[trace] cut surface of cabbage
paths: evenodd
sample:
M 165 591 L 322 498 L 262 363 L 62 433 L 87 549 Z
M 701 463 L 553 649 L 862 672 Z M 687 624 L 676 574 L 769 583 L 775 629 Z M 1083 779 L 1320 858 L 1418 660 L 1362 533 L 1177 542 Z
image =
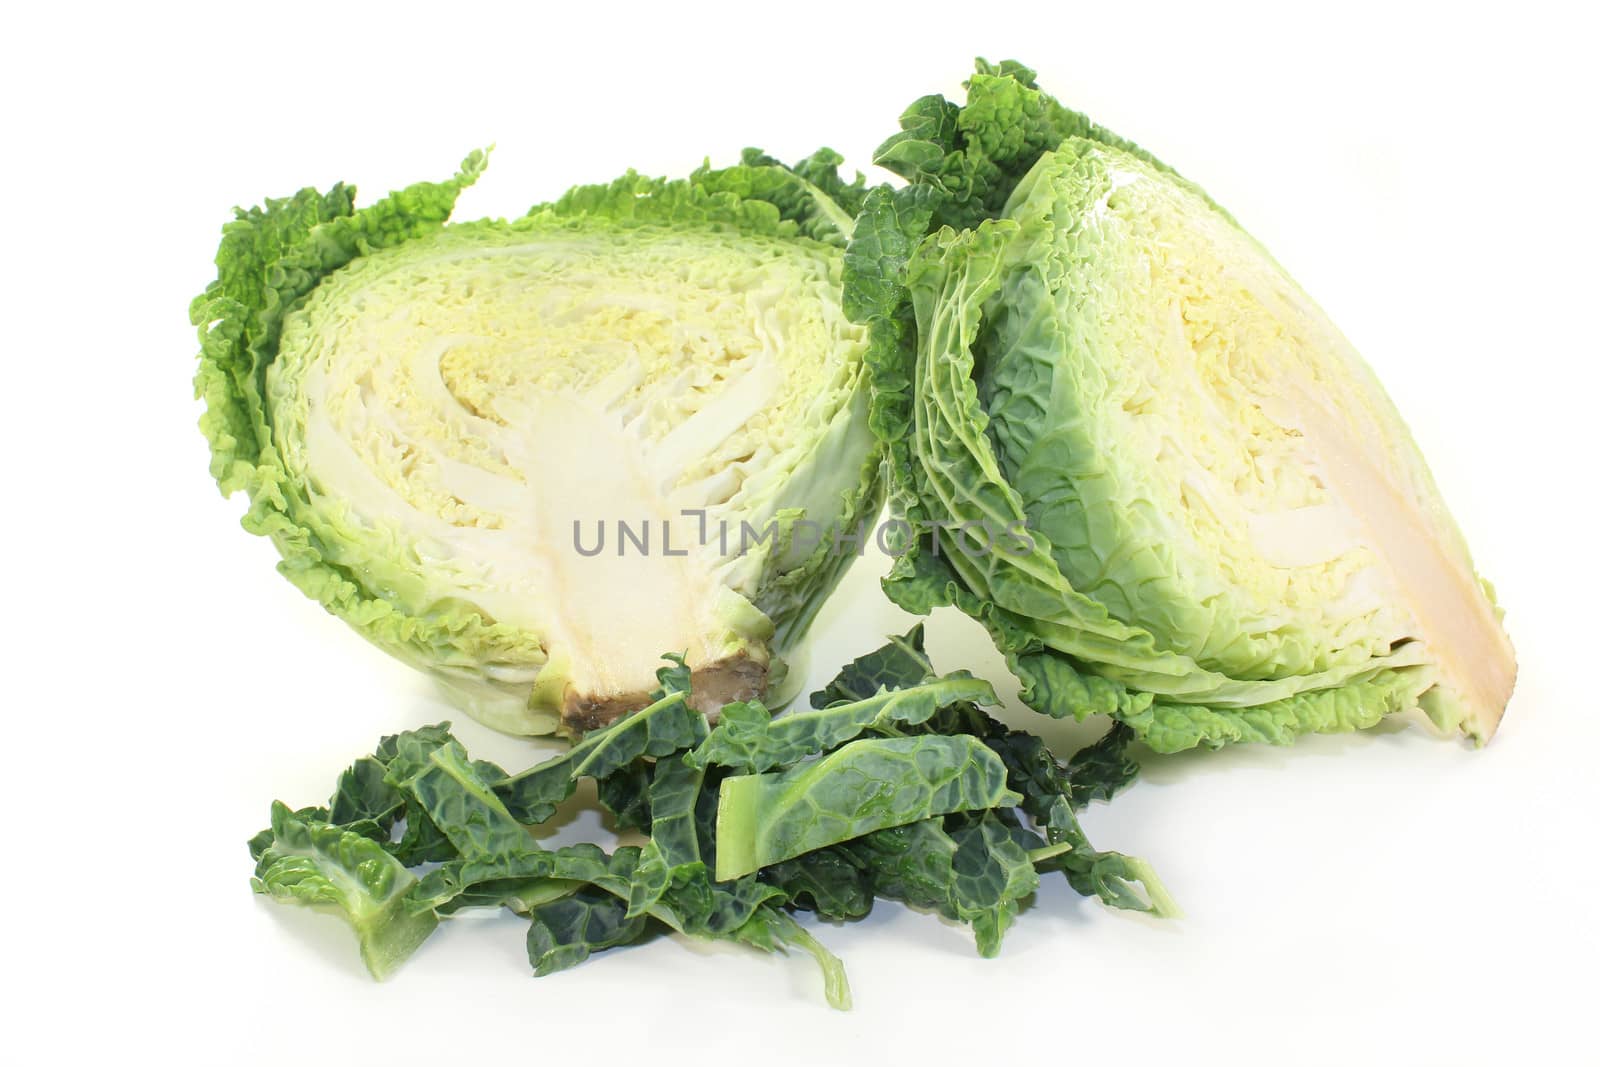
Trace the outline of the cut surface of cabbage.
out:
M 339 528 L 337 563 L 369 576 L 416 614 L 436 604 L 467 602 L 492 621 L 537 635 L 544 660 L 495 665 L 492 680 L 533 689 L 532 711 L 597 722 L 645 699 L 664 651 L 682 651 L 703 680 L 727 675 L 726 693 L 701 685 L 707 699 L 749 698 L 762 691 L 772 624 L 756 606 L 768 540 L 756 540 L 784 508 L 823 504 L 856 488 L 860 465 L 812 471 L 834 420 L 844 437 L 859 372 L 860 333 L 825 296 L 838 285 L 838 253 L 821 245 L 724 233 L 599 226 L 528 228 L 476 223 L 360 259 L 323 282 L 287 325 L 267 382 L 277 445 L 323 520 Z
M 224 229 L 216 279 L 190 308 L 203 344 L 196 384 L 219 487 L 250 496 L 242 525 L 274 540 L 286 578 L 382 649 L 442 681 L 451 699 L 485 723 L 513 733 L 583 732 L 647 703 L 670 656 L 685 660 L 700 705 L 759 696 L 780 704 L 801 679 L 787 667 L 854 554 L 831 549 L 874 516 L 882 500 L 881 451 L 866 422 L 865 332 L 841 313 L 842 253 L 865 188 L 838 175 L 839 155 L 824 148 L 791 168 L 752 148 L 736 166 L 669 181 L 629 173 L 609 184 L 581 186 L 518 219 L 449 223 L 458 195 L 484 172 L 485 154 L 472 153 L 452 180 L 417 183 L 361 208 L 349 186 L 308 190 L 239 212 Z

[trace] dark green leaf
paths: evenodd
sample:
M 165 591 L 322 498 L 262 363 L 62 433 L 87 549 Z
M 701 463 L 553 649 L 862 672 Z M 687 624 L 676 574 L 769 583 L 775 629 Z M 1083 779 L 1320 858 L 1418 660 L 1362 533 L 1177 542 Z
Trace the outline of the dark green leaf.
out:
M 601 804 L 611 812 L 616 830 L 636 830 L 646 833 L 650 830 L 649 788 L 652 764 L 643 758 L 632 761 L 616 771 L 596 780 L 597 795 Z
M 583 887 L 585 883 L 574 880 L 549 877 L 493 879 L 474 884 L 433 909 L 442 917 L 471 908 L 506 908 L 518 914 L 527 914 L 534 906 L 569 895 Z
M 414 804 L 408 804 L 403 831 L 399 840 L 388 846 L 390 851 L 397 859 L 408 867 L 426 863 L 441 863 L 455 858 L 457 854 L 455 847 L 433 822 L 424 810 Z
M 1136 738 L 1135 731 L 1125 723 L 1115 722 L 1104 737 L 1074 754 L 1068 761 L 1066 772 L 1071 785 L 1073 807 L 1079 808 L 1092 801 L 1106 801 L 1132 783 L 1141 771 L 1139 765 L 1128 753 Z
M 875 893 L 938 911 L 947 918 L 972 925 L 981 955 L 994 955 L 1022 900 L 1037 888 L 1037 875 L 1028 855 L 1007 823 L 994 812 L 948 820 L 934 818 L 878 832 L 841 846 L 841 850 L 872 873 Z
M 891 638 L 884 646 L 852 661 L 823 689 L 810 695 L 810 703 L 813 708 L 824 708 L 834 704 L 858 701 L 873 696 L 880 691 L 911 688 L 939 675 L 924 652 L 923 624 L 918 623 L 903 636 Z
M 841 848 L 831 847 L 806 853 L 792 859 L 768 866 L 761 871 L 760 878 L 783 891 L 786 903 L 831 920 L 855 920 L 865 917 L 873 908 L 874 894 L 871 873 Z
M 466 862 L 488 865 L 511 861 L 539 847 L 525 828 L 514 819 L 458 743 L 454 741 L 431 750 L 424 765 L 415 769 L 401 784 Z
M 533 906 L 528 913 L 530 924 L 527 936 L 528 955 L 536 976 L 544 976 L 583 962 L 594 952 L 640 940 L 647 933 L 647 920 L 643 917 L 628 918 L 626 902 L 600 889 L 585 886 L 566 896 Z
M 722 719 L 689 759 L 702 765 L 715 763 L 739 772 L 759 773 L 774 767 L 790 766 L 810 756 L 832 751 L 864 733 L 895 734 L 903 727 L 921 725 L 944 707 L 962 702 L 998 703 L 990 684 L 960 673 L 950 677 L 903 689 L 886 689 L 852 703 L 837 703 L 821 709 L 787 714 L 774 720 L 759 704 L 725 706 Z
M 1142 860 L 1114 852 L 1101 852 L 1093 848 L 1085 836 L 1069 803 L 1058 797 L 1043 820 L 1050 843 L 1070 846 L 1070 850 L 1045 860 L 1038 865 L 1040 870 L 1061 870 L 1072 887 L 1081 894 L 1098 897 L 1104 904 L 1121 909 L 1150 912 L 1161 917 L 1176 917 L 1179 910 L 1150 865 Z
M 695 807 L 705 776 L 704 769 L 691 766 L 680 756 L 656 761 L 649 793 L 652 821 L 651 838 L 642 850 L 628 907 L 629 916 L 644 915 L 677 882 L 704 875 L 695 820 Z
M 709 732 L 704 716 L 687 703 L 683 692 L 675 692 L 605 728 L 591 732 L 567 752 L 494 784 L 495 792 L 515 819 L 529 825 L 545 822 L 572 792 L 579 777 L 607 778 L 643 756 L 663 757 L 698 744 Z
M 655 671 L 659 686 L 651 695 L 652 704 L 674 694 L 686 694 L 690 693 L 692 673 L 686 662 L 685 654 L 679 653 L 670 653 L 661 657 L 669 663 Z
M 386 831 L 402 816 L 405 805 L 405 795 L 385 781 L 387 767 L 376 758 L 368 756 L 357 760 L 341 774 L 329 804 L 329 821 L 336 824 L 349 824 L 364 820 L 370 820 Z

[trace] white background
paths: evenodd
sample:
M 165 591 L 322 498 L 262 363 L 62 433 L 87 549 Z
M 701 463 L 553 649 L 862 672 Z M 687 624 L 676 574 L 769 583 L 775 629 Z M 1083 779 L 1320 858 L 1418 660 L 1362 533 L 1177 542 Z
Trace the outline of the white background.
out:
M 348 15 L 334 5 L 32 7 L 8 17 L 0 69 L 4 122 L 4 501 L 7 748 L 3 789 L 7 1060 L 90 1063 L 146 1049 L 169 1063 L 701 1060 L 731 1055 L 794 1063 L 1477 1062 L 1595 1056 L 1597 668 L 1594 491 L 1596 236 L 1593 33 L 1547 5 L 1330 6 L 1319 14 L 1194 4 L 895 5 L 747 3 L 715 12 L 673 3 L 380 7 Z M 275 798 L 311 804 L 378 735 L 450 715 L 427 685 L 362 642 L 273 573 L 273 548 L 237 528 L 242 500 L 222 501 L 209 480 L 190 384 L 197 341 L 186 320 L 230 206 L 348 178 L 369 194 L 449 172 L 470 147 L 499 143 L 488 175 L 461 199 L 460 217 L 517 213 L 576 182 L 730 162 L 747 143 L 793 158 L 826 142 L 863 167 L 906 103 L 926 92 L 956 93 L 974 55 L 1030 61 L 1046 88 L 1195 177 L 1288 265 L 1374 363 L 1415 430 L 1484 569 L 1499 585 L 1523 669 L 1502 733 L 1478 753 L 1411 723 L 1356 736 L 1149 761 L 1142 784 L 1086 817 L 1095 842 L 1150 858 L 1188 913 L 1167 924 L 1107 911 L 1051 880 L 993 961 L 976 957 L 966 932 L 889 903 L 855 926 L 818 930 L 850 967 L 856 1011 L 830 1013 L 811 964 L 662 940 L 538 981 L 528 975 L 519 920 L 452 922 L 388 985 L 369 982 L 341 925 L 252 897 L 245 844 Z M 856 570 L 821 622 L 815 677 L 907 624 L 876 592 L 874 560 Z M 940 615 L 931 632 L 938 663 L 1000 671 L 975 627 Z M 538 752 L 455 717 L 471 751 L 517 767 Z M 1044 724 L 1064 744 L 1081 733 Z

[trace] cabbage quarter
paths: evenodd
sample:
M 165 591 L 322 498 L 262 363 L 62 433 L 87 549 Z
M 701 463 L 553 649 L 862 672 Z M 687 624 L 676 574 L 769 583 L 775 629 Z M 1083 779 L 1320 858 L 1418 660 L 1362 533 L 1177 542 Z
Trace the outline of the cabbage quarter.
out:
M 848 255 L 846 306 L 874 326 L 875 423 L 890 450 L 895 502 L 917 533 L 888 579 L 890 594 L 913 611 L 952 601 L 984 622 L 1024 683 L 1023 700 L 1052 715 L 1112 714 L 1160 751 L 1355 729 L 1418 706 L 1441 728 L 1484 741 L 1495 731 L 1512 690 L 1517 668 L 1496 604 L 1400 415 L 1368 366 L 1313 300 L 1225 211 L 1157 160 L 1038 91 L 1025 67 L 980 65 L 963 108 L 934 97 L 916 102 L 877 158 L 912 181 L 908 189 L 870 194 Z M 900 334 L 883 229 L 916 217 L 932 232 L 908 258 L 903 295 L 916 329 Z M 975 553 L 958 537 L 934 545 L 930 530 L 957 522 L 1033 532 L 1027 551 Z
M 1372 373 L 1332 323 L 1246 234 L 1186 185 L 1112 146 L 1076 140 L 1043 157 L 1012 195 L 1004 233 L 983 234 L 917 280 L 920 318 L 933 338 L 969 297 L 974 275 L 993 280 L 987 329 L 979 335 L 972 380 L 988 414 L 999 468 L 1071 589 L 1095 604 L 1096 623 L 1069 637 L 1042 626 L 1065 648 L 1101 660 L 1100 672 L 1167 703 L 1240 709 L 1314 693 L 1379 710 L 1421 703 L 1443 727 L 1491 733 L 1510 694 L 1515 669 L 1498 614 L 1404 424 Z M 920 411 L 928 445 L 937 447 L 944 408 L 934 379 Z M 1007 583 L 981 569 L 1014 563 L 961 560 L 978 586 L 1005 593 Z M 945 487 L 958 509 L 977 494 L 964 483 Z M 929 378 L 948 372 L 929 359 Z
M 475 156 L 453 182 L 415 186 L 358 212 L 344 187 L 247 211 L 225 231 L 217 281 L 194 309 L 206 340 L 199 381 L 220 484 L 251 494 L 247 528 L 270 535 L 283 553 L 283 573 L 381 647 L 442 680 L 456 701 L 485 723 L 515 733 L 582 732 L 646 703 L 664 653 L 683 653 L 705 708 L 782 689 L 785 659 L 853 555 L 834 551 L 828 532 L 874 517 L 879 501 L 876 448 L 865 422 L 864 333 L 839 311 L 841 252 L 859 187 L 832 181 L 836 201 L 817 184 L 765 159 L 671 183 L 628 177 L 611 186 L 581 188 L 521 219 L 441 225 L 482 164 Z M 837 157 L 819 155 L 801 166 L 830 177 Z

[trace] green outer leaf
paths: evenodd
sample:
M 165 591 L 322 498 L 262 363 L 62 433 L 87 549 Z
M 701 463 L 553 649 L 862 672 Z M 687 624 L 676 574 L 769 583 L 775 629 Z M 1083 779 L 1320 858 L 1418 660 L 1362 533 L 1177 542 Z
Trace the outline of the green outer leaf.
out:
M 935 95 L 918 98 L 900 118 L 901 132 L 886 140 L 874 153 L 874 161 L 911 183 L 900 190 L 879 186 L 866 195 L 846 257 L 845 311 L 856 322 L 868 324 L 901 316 L 907 297 L 904 285 L 905 266 L 924 237 L 945 226 L 968 228 L 1002 213 L 1013 188 L 1044 153 L 1070 137 L 1081 137 L 1125 150 L 1166 172 L 1172 169 L 1150 154 L 1038 90 L 1033 71 L 1011 60 L 992 65 L 979 59 L 976 72 L 965 84 L 968 94 L 965 107 Z M 886 342 L 879 353 L 883 362 L 899 362 L 909 372 L 908 350 Z
M 431 911 L 412 911 L 407 898 L 417 880 L 378 844 L 368 838 L 333 826 L 300 818 L 281 803 L 273 803 L 271 839 L 260 852 L 252 885 L 256 892 L 271 896 L 274 900 L 331 911 L 343 918 L 356 932 L 363 961 L 374 978 L 385 979 L 432 933 L 438 921 Z
M 691 179 L 711 188 L 733 193 L 743 200 L 759 200 L 775 205 L 784 219 L 794 221 L 806 237 L 843 248 L 853 229 L 855 217 L 865 193 L 865 178 L 858 173 L 850 184 L 843 181 L 837 170 L 844 158 L 830 149 L 822 148 L 791 168 L 753 147 L 743 151 L 740 166 L 717 172 L 703 166 Z
M 814 912 L 825 919 L 840 921 L 861 919 L 871 912 L 874 901 L 872 872 L 838 846 L 816 850 L 763 868 L 760 874 L 761 879 L 781 889 L 789 906 Z
M 247 844 L 252 860 L 259 861 L 266 850 L 274 844 L 276 837 L 275 829 L 270 825 L 249 839 Z M 316 806 L 309 806 L 294 810 L 289 813 L 296 821 L 313 824 L 325 824 L 329 822 L 329 811 L 326 807 Z M 365 837 L 369 835 L 358 834 Z
M 665 899 L 682 918 L 685 932 L 703 937 L 722 938 L 737 937 L 738 931 L 772 901 L 781 900 L 782 891 L 750 875 L 733 880 L 713 883 L 702 865 L 696 865 L 685 884 L 675 884 L 674 889 Z
M 442 918 L 470 908 L 505 908 L 517 914 L 526 915 L 536 906 L 571 895 L 585 885 L 581 881 L 549 877 L 492 880 L 474 884 L 433 909 Z
M 662 657 L 667 663 L 656 671 L 658 687 L 651 695 L 651 703 L 656 703 L 675 693 L 681 693 L 687 697 L 691 690 L 692 676 L 692 669 L 687 663 L 685 653 L 668 653 Z
M 646 759 L 640 757 L 612 773 L 596 779 L 597 800 L 612 813 L 615 829 L 619 831 L 636 830 L 648 834 L 650 830 L 649 788 L 651 767 Z
M 1021 901 L 1036 890 L 1038 881 L 1034 866 L 1015 833 L 995 812 L 987 811 L 973 817 L 933 818 L 874 833 L 841 846 L 841 851 L 874 873 L 874 890 L 878 895 L 899 899 L 915 906 L 930 908 L 951 919 L 972 925 L 981 955 L 989 957 L 997 953 L 1004 934 L 1018 912 Z
M 849 1010 L 852 1005 L 852 997 L 843 963 L 788 914 L 770 906 L 763 906 L 756 911 L 748 921 L 733 932 L 732 939 L 767 952 L 783 951 L 791 946 L 800 948 L 812 956 L 822 971 L 826 998 L 830 1006 L 837 1010 Z
M 844 259 L 844 311 L 854 322 L 870 324 L 896 315 L 906 300 L 906 264 L 931 227 L 939 199 L 935 191 L 925 186 L 911 186 L 900 189 L 877 187 L 866 196 Z M 897 362 L 898 345 L 883 353 L 886 363 Z
M 642 756 L 663 757 L 697 744 L 705 738 L 709 730 L 704 715 L 690 707 L 686 700 L 686 691 L 672 691 L 649 706 L 597 731 L 592 731 L 565 753 L 543 762 L 526 771 L 494 783 L 494 790 L 513 818 L 522 823 L 537 824 L 549 818 L 560 803 L 570 796 L 578 779 L 585 776 L 603 779 L 619 772 Z
M 833 681 L 810 697 L 811 708 L 820 709 L 831 705 L 863 700 L 881 691 L 910 688 L 938 676 L 924 650 L 923 626 L 919 623 L 902 636 L 891 638 L 886 645 L 847 664 Z
M 1067 846 L 1069 850 L 1043 859 L 1039 864 L 1040 870 L 1061 870 L 1074 889 L 1082 895 L 1098 897 L 1103 903 L 1120 909 L 1149 912 L 1163 918 L 1179 918 L 1181 911 L 1148 862 L 1113 852 L 1100 852 L 1089 844 L 1066 798 L 1056 798 L 1039 820 L 1045 824 L 1047 839 L 1053 844 Z M 1143 886 L 1144 896 L 1135 889 L 1134 885 Z
M 860 740 L 821 758 L 780 773 L 731 777 L 723 781 L 718 805 L 716 875 L 719 881 L 735 878 L 800 854 L 881 829 L 951 812 L 1014 805 L 1022 799 L 1005 788 L 1005 767 L 990 749 L 972 737 L 924 737 Z
M 627 909 L 630 918 L 642 915 L 655 905 L 673 884 L 704 873 L 695 818 L 697 801 L 706 775 L 704 768 L 690 765 L 684 756 L 657 760 L 648 794 L 652 817 L 651 838 L 642 851 Z
M 1107 801 L 1133 782 L 1140 771 L 1140 765 L 1128 754 L 1135 737 L 1135 730 L 1123 723 L 1113 723 L 1110 730 L 1100 740 L 1074 753 L 1067 763 L 1066 775 L 1071 787 L 1071 801 L 1074 808 L 1080 808 L 1092 801 Z
M 656 760 L 650 792 L 652 814 L 652 832 L 647 852 L 659 856 L 670 868 L 699 862 L 701 855 L 695 820 L 696 803 L 706 776 L 705 771 L 690 764 L 685 756 Z
M 932 228 L 942 225 L 969 227 L 1003 212 L 1014 188 L 1044 153 L 1075 136 L 1123 150 L 1168 173 L 1171 169 L 1143 149 L 1066 107 L 1037 88 L 1034 71 L 1012 60 L 993 65 L 979 58 L 974 75 L 965 83 L 968 98 L 961 107 L 938 96 L 921 97 L 900 118 L 901 132 L 886 140 L 873 155 L 875 161 L 913 184 L 939 193 L 937 215 Z
M 1420 667 L 1392 669 L 1379 668 L 1354 677 L 1341 687 L 1313 690 L 1248 708 L 1217 708 L 1157 701 L 1141 714 L 1126 718 L 1144 743 L 1158 752 L 1174 752 L 1202 745 L 1215 749 L 1225 744 L 1257 742 L 1283 745 L 1306 733 L 1338 733 L 1371 728 L 1387 716 L 1417 707 L 1431 681 Z
M 608 184 L 576 186 L 552 204 L 531 208 L 528 218 L 546 214 L 565 217 L 589 216 L 633 223 L 683 224 L 692 223 L 734 227 L 746 233 L 810 239 L 842 248 L 849 236 L 851 213 L 829 197 L 826 184 L 856 200 L 864 189 L 864 178 L 848 185 L 838 178 L 836 168 L 843 158 L 825 147 L 791 168 L 754 149 L 746 149 L 740 165 L 719 170 L 704 164 L 686 179 L 649 178 L 631 171 Z
M 627 903 L 600 889 L 583 887 L 568 895 L 529 908 L 530 925 L 527 935 L 527 951 L 536 976 L 543 976 L 584 962 L 593 952 L 639 941 L 646 934 L 646 918 L 627 915 Z
M 514 819 L 489 784 L 471 763 L 459 743 L 453 741 L 429 753 L 429 763 L 404 780 L 403 784 L 464 860 L 488 864 L 509 861 L 539 847 L 525 827 Z
M 467 896 L 462 906 L 529 881 L 550 879 L 594 885 L 626 901 L 640 852 L 637 846 L 622 846 L 609 855 L 597 845 L 586 843 L 545 850 L 533 844 L 522 853 L 504 853 L 479 859 L 464 858 L 449 861 L 423 875 L 412 893 L 412 908 L 446 911 L 454 910 L 454 902 Z M 659 915 L 671 925 L 678 925 L 670 915 Z
M 713 885 L 707 865 L 714 860 L 714 843 L 701 827 L 703 801 L 716 795 L 715 775 L 690 763 L 686 754 L 656 761 L 650 791 L 652 829 L 651 840 L 640 850 L 639 861 L 633 872 L 628 905 L 629 918 L 668 909 L 683 933 L 716 939 L 733 936 L 766 902 L 783 897 L 782 889 L 749 876 Z
M 348 824 L 368 819 L 386 833 L 405 810 L 405 796 L 384 780 L 388 767 L 370 755 L 357 760 L 341 774 L 329 804 L 329 823 Z
M 391 843 L 388 847 L 397 860 L 409 866 L 425 863 L 447 861 L 456 857 L 455 847 L 419 806 L 408 805 L 404 831 L 399 841 Z
M 838 704 L 823 709 L 791 713 L 773 720 L 760 706 L 724 707 L 721 722 L 688 758 L 699 765 L 717 763 L 738 772 L 758 773 L 774 767 L 791 765 L 809 756 L 833 750 L 866 732 L 892 733 L 897 725 L 915 725 L 926 721 L 943 707 L 962 702 L 996 705 L 999 701 L 989 683 L 960 674 L 911 688 L 884 690 L 854 703 Z

